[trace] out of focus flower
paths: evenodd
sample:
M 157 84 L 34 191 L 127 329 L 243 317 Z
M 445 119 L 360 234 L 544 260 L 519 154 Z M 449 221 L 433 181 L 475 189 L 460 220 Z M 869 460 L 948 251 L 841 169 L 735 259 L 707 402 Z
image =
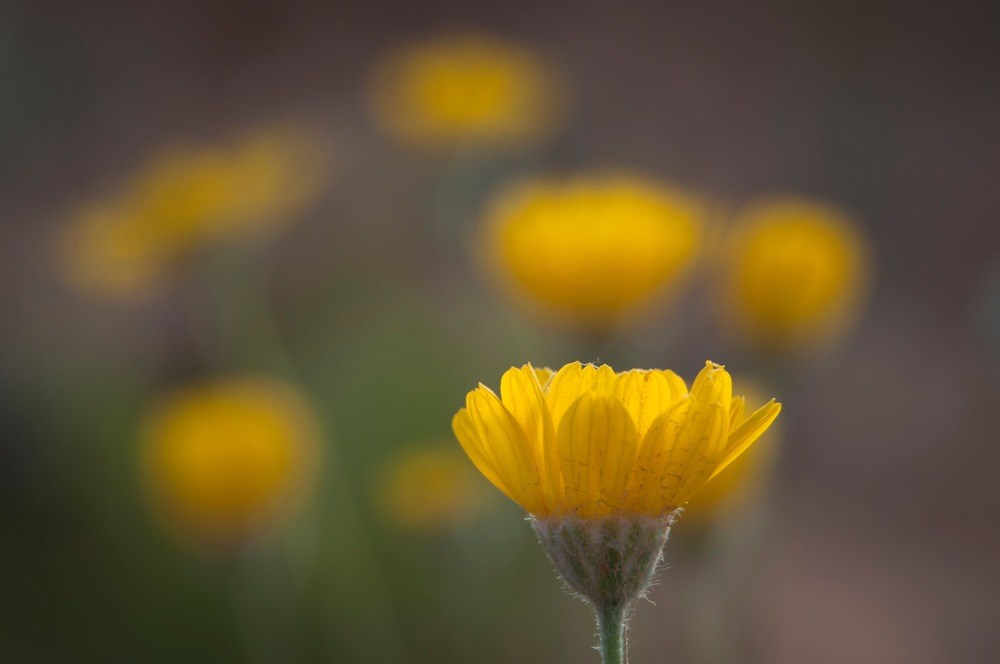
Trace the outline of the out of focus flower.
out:
M 455 34 L 404 46 L 386 55 L 374 69 L 370 86 L 370 98 L 376 120 L 386 132 L 402 142 L 419 145 L 500 144 L 519 144 L 539 137 L 552 130 L 561 117 L 565 98 L 565 85 L 556 68 L 543 57 L 526 47 L 475 34 Z
M 310 488 L 317 451 L 317 422 L 307 399 L 293 386 L 268 377 L 249 376 L 219 379 L 174 391 L 155 402 L 145 418 L 141 439 L 141 458 L 144 483 L 153 503 L 174 530 L 197 543 L 215 546 L 237 544 L 264 531 L 289 512 Z
M 517 185 L 501 193 L 486 213 L 483 257 L 512 296 L 546 316 L 589 329 L 603 330 L 662 301 L 676 290 L 694 262 L 702 239 L 706 210 L 700 201 L 680 191 L 643 178 L 620 176 L 585 177 L 564 181 L 540 179 Z
M 866 291 L 870 268 L 867 242 L 852 220 L 842 211 L 825 204 L 801 198 L 777 198 L 763 200 L 749 206 L 734 225 L 721 262 L 722 306 L 729 323 L 751 343 L 767 351 L 780 352 L 830 341 L 858 314 Z
M 486 478 L 529 513 L 539 540 L 567 584 L 594 605 L 599 621 L 602 651 L 606 662 L 623 662 L 624 624 L 638 597 L 648 589 L 676 511 L 740 455 L 773 423 L 781 408 L 773 400 L 746 416 L 743 398 L 732 394 L 732 382 L 724 367 L 708 362 L 688 391 L 684 381 L 671 371 L 630 371 L 617 374 L 608 366 L 569 364 L 555 373 L 526 366 L 508 370 L 501 380 L 499 397 L 483 384 L 468 394 L 465 407 L 453 418 L 453 430 L 469 457 Z
M 683 528 L 705 524 L 754 502 L 764 487 L 772 469 L 775 455 L 780 444 L 780 423 L 774 423 L 757 441 L 753 446 L 731 463 L 724 473 L 720 473 L 703 487 L 684 509 L 683 518 L 678 521 Z M 737 381 L 745 403 L 750 408 L 765 402 L 764 389 L 746 377 Z
M 453 449 L 436 445 L 403 450 L 389 458 L 377 476 L 375 486 L 377 506 L 387 520 L 402 528 L 420 531 L 437 531 L 471 516 L 485 504 L 482 487 L 462 454 Z
M 153 292 L 176 263 L 198 246 L 231 238 L 264 235 L 291 221 L 296 213 L 319 194 L 328 164 L 314 137 L 293 126 L 272 126 L 252 132 L 227 146 L 172 146 L 155 153 L 137 175 L 122 184 L 116 196 L 82 205 L 57 238 L 57 266 L 68 284 L 81 291 L 103 297 L 136 298 Z

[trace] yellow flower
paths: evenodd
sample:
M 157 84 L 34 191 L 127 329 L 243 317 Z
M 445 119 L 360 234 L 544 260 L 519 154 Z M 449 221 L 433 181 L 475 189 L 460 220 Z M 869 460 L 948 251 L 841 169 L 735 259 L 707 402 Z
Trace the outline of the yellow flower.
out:
M 747 417 L 744 413 L 744 399 L 733 395 L 731 379 L 723 367 L 708 362 L 688 391 L 684 381 L 671 371 L 634 370 L 617 374 L 609 367 L 570 363 L 555 373 L 526 366 L 508 370 L 501 379 L 500 398 L 482 384 L 468 395 L 465 406 L 453 419 L 453 430 L 470 458 L 487 479 L 536 518 L 571 517 L 590 519 L 618 516 L 663 518 L 684 505 L 697 491 L 747 449 L 777 417 L 781 405 L 771 401 Z
M 675 291 L 695 260 L 702 237 L 705 209 L 699 201 L 679 191 L 639 177 L 621 176 L 592 176 L 563 181 L 540 179 L 521 184 L 501 193 L 486 216 L 483 257 L 512 295 L 540 312 L 585 328 L 602 330 L 657 303 Z
M 330 166 L 319 137 L 300 127 L 289 125 L 276 125 L 261 128 L 249 134 L 232 146 L 233 178 L 240 195 L 231 198 L 232 207 L 220 220 L 227 223 L 215 231 L 220 234 L 240 234 L 248 230 L 264 231 L 286 224 L 296 212 L 313 201 L 320 193 Z
M 451 145 L 465 143 L 494 144 L 517 143 L 538 137 L 548 132 L 559 119 L 564 96 L 562 80 L 553 66 L 528 48 L 476 34 L 457 34 L 406 46 L 387 55 L 375 69 L 370 86 L 371 102 L 376 119 L 385 131 L 403 142 L 422 145 Z
M 424 531 L 435 531 L 469 517 L 482 507 L 484 498 L 479 482 L 461 453 L 453 449 L 435 446 L 403 450 L 390 458 L 376 478 L 376 499 L 379 509 L 389 521 L 408 529 Z
M 84 292 L 104 297 L 135 298 L 152 293 L 175 264 L 199 245 L 235 237 L 264 234 L 289 221 L 294 214 L 318 194 L 325 171 L 325 161 L 313 137 L 291 126 L 275 126 L 257 130 L 226 146 L 171 146 L 156 153 L 136 176 L 122 185 L 120 195 L 83 205 L 56 239 L 58 266 L 67 283 Z
M 866 290 L 869 270 L 869 253 L 865 238 L 846 214 L 825 204 L 800 198 L 778 198 L 761 201 L 749 207 L 733 227 L 722 265 L 722 303 L 729 322 L 752 343 L 768 350 L 783 350 L 822 343 L 836 336 L 857 313 Z
M 181 389 L 156 401 L 144 420 L 141 437 L 141 460 L 145 486 L 156 507 L 174 528 L 187 537 L 206 544 L 234 544 L 267 528 L 288 511 L 309 487 L 317 449 L 317 424 L 307 400 L 295 387 L 271 378 L 247 376 L 219 379 Z
M 88 204 L 80 209 L 71 223 L 63 229 L 57 238 L 56 257 L 60 274 L 69 285 L 93 295 L 122 299 L 137 299 L 153 290 L 172 259 L 170 249 L 139 224 L 134 223 L 135 216 L 128 207 L 117 200 Z
M 780 427 L 776 423 L 766 430 L 754 445 L 730 464 L 726 471 L 713 478 L 686 506 L 680 524 L 681 528 L 705 523 L 732 512 L 755 500 L 770 474 L 780 440 Z M 738 381 L 747 406 L 764 403 L 763 390 L 751 380 L 743 378 Z

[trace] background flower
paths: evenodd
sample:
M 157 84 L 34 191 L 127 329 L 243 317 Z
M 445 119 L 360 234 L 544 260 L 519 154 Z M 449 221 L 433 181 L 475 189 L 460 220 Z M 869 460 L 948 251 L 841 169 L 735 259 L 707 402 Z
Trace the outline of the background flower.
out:
M 104 201 L 85 203 L 56 238 L 57 267 L 67 283 L 80 291 L 110 298 L 134 298 L 151 294 L 178 262 L 199 246 L 241 237 L 260 237 L 293 220 L 297 212 L 317 196 L 328 174 L 329 160 L 316 137 L 293 125 L 273 125 L 245 134 L 228 145 L 172 145 L 155 152 L 139 173 L 122 184 L 119 194 Z
M 749 343 L 777 352 L 830 341 L 856 317 L 866 292 L 870 269 L 867 241 L 846 214 L 827 204 L 802 198 L 787 197 L 761 200 L 747 206 L 731 229 L 725 255 L 717 264 L 722 272 L 722 303 L 727 319 Z
M 584 176 L 562 181 L 541 178 L 514 185 L 500 192 L 487 210 L 483 226 L 483 258 L 513 297 L 541 314 L 585 329 L 608 330 L 620 321 L 648 309 L 673 293 L 691 268 L 701 244 L 706 210 L 698 199 L 675 188 L 639 176 L 613 175 L 605 176 Z
M 293 386 L 270 378 L 250 376 L 218 379 L 177 390 L 157 401 L 151 408 L 143 426 L 141 455 L 143 475 L 151 499 L 173 528 L 200 544 L 221 545 L 240 543 L 271 526 L 302 498 L 311 481 L 318 450 L 317 425 L 307 400 Z
M 403 529 L 428 532 L 440 531 L 470 517 L 484 506 L 484 496 L 480 482 L 471 471 L 467 461 L 457 449 L 436 444 L 408 448 L 387 459 L 384 466 L 375 478 L 375 498 L 377 506 L 386 520 Z
M 526 46 L 475 33 L 457 33 L 399 47 L 381 60 L 372 75 L 369 96 L 375 119 L 389 135 L 406 143 L 421 145 L 487 144 L 492 145 L 516 144 L 539 138 L 553 129 L 560 118 L 565 98 L 565 81 L 552 63 Z

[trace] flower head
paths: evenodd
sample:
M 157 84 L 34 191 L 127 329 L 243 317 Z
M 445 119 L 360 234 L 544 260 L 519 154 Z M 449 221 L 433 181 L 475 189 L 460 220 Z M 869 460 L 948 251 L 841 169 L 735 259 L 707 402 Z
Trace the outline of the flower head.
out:
M 868 248 L 863 236 L 846 214 L 828 205 L 800 198 L 779 198 L 760 201 L 749 208 L 734 225 L 722 264 L 722 302 L 727 320 L 753 344 L 767 349 L 783 350 L 827 341 L 843 329 L 857 311 L 865 291 L 869 269 Z
M 514 186 L 498 195 L 485 220 L 484 247 L 485 259 L 513 295 L 541 313 L 584 327 L 603 329 L 652 305 L 674 291 L 693 263 L 701 241 L 705 209 L 698 200 L 672 188 L 638 177 L 620 175 L 583 177 L 566 181 L 539 179 Z
M 461 452 L 453 448 L 436 445 L 404 450 L 390 457 L 376 479 L 376 498 L 378 506 L 386 519 L 399 526 L 412 530 L 435 531 L 469 517 L 483 505 L 483 495 L 479 480 L 463 458 Z
M 317 441 L 317 425 L 307 401 L 293 386 L 268 378 L 250 376 L 220 379 L 181 389 L 155 402 L 143 423 L 141 459 L 145 485 L 156 507 L 176 530 L 195 540 L 209 544 L 226 544 L 240 541 L 274 523 L 308 487 Z
M 229 145 L 175 145 L 156 152 L 135 177 L 122 184 L 119 195 L 82 205 L 57 238 L 58 267 L 68 284 L 86 293 L 113 298 L 135 298 L 152 293 L 175 264 L 199 245 L 242 236 L 259 236 L 280 227 L 319 192 L 326 163 L 313 138 L 294 126 L 272 126 L 249 133 Z
M 537 518 L 564 517 L 595 519 L 612 516 L 664 517 L 685 504 L 698 490 L 748 448 L 776 418 L 781 406 L 772 400 L 752 414 L 745 414 L 743 397 L 733 396 L 730 376 L 721 366 L 708 362 L 689 389 L 674 372 L 634 370 L 617 374 L 609 367 L 571 363 L 554 373 L 527 365 L 507 371 L 501 381 L 500 397 L 483 385 L 469 393 L 465 406 L 453 419 L 454 432 L 475 466 L 499 489 Z
M 528 48 L 476 34 L 458 34 L 405 46 L 386 56 L 375 70 L 371 85 L 371 99 L 376 118 L 387 132 L 404 142 L 425 145 L 450 145 L 464 142 L 498 144 L 521 142 L 546 133 L 558 118 L 562 101 L 561 78 L 551 64 Z

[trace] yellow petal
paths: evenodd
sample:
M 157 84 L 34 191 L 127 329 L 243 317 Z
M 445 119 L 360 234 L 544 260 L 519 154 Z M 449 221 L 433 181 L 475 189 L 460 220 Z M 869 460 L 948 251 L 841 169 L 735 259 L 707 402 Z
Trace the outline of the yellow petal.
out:
M 668 458 L 667 474 L 677 476 L 672 502 L 676 505 L 683 505 L 701 488 L 709 481 L 715 468 L 719 455 L 725 448 L 728 434 L 729 416 L 727 407 L 717 403 L 712 403 L 691 411 L 682 430 L 675 451 L 679 453 Z
M 551 509 L 557 502 L 557 498 L 562 495 L 558 458 L 554 443 L 555 437 L 554 426 L 537 378 L 537 372 L 528 364 L 520 368 L 512 368 L 505 373 L 501 380 L 501 398 L 503 403 L 520 425 L 533 452 L 547 506 Z
M 610 514 L 624 507 L 627 480 L 635 464 L 638 442 L 634 425 L 628 412 L 616 397 L 587 393 L 574 402 L 565 413 L 557 432 L 557 444 L 568 506 L 576 509 L 578 515 L 588 517 Z
M 634 370 L 617 375 L 615 393 L 629 411 L 635 423 L 637 432 L 640 439 L 644 436 L 652 422 L 672 404 L 686 394 L 686 387 L 681 379 L 671 372 Z
M 718 403 L 724 405 L 727 411 L 732 398 L 732 379 L 722 366 L 709 361 L 696 378 L 691 388 L 691 396 L 702 404 Z
M 648 514 L 658 514 L 663 505 L 662 490 L 665 469 L 670 451 L 675 445 L 693 403 L 693 399 L 682 397 L 667 410 L 654 420 L 641 442 L 629 490 L 629 509 L 634 512 Z
M 678 398 L 688 394 L 688 389 L 684 380 L 674 372 L 671 370 L 661 370 L 656 372 L 662 374 L 669 384 L 672 394 Z
M 468 394 L 467 408 L 472 421 L 482 440 L 484 448 L 490 451 L 499 475 L 510 490 L 515 500 L 531 513 L 543 508 L 539 483 L 538 470 L 533 450 L 523 430 L 514 417 L 493 392 L 483 385 Z
M 655 422 L 643 444 L 641 455 L 645 464 L 648 453 L 650 460 L 643 470 L 646 476 L 636 483 L 641 490 L 645 513 L 660 514 L 683 505 L 694 491 L 708 481 L 718 455 L 713 449 L 723 444 L 727 422 L 724 417 L 727 412 L 718 405 L 701 405 L 696 399 L 682 399 L 670 412 Z
M 777 417 L 781 409 L 781 404 L 772 400 L 753 413 L 729 435 L 725 451 L 711 476 L 714 477 L 748 448 L 754 442 L 758 439 Z
M 482 440 L 466 408 L 458 410 L 452 421 L 452 428 L 464 451 L 479 471 L 495 486 L 512 500 L 516 500 L 500 476 L 494 464 L 483 445 Z
M 502 403 L 518 422 L 533 447 L 540 445 L 545 433 L 545 417 L 548 413 L 535 373 L 529 364 L 519 368 L 511 368 L 501 377 L 500 390 Z
M 730 403 L 730 431 L 734 431 L 738 425 L 742 423 L 745 406 L 745 400 L 743 396 L 734 396 Z
M 540 368 L 533 368 L 537 379 L 544 392 L 549 381 L 555 372 L 551 369 L 546 367 Z
M 613 388 L 616 376 L 612 368 L 606 365 L 596 366 L 588 364 L 583 366 L 578 362 L 574 362 L 563 367 L 552 377 L 548 384 L 546 398 L 553 421 L 558 429 L 560 421 L 571 404 L 584 393 L 592 391 L 597 393 L 610 394 Z

